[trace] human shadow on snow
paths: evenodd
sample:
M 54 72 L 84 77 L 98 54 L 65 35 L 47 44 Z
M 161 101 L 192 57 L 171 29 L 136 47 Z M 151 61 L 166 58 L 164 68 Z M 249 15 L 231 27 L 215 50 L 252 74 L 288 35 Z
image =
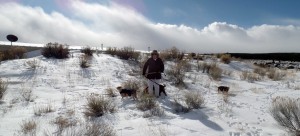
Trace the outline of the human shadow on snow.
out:
M 223 131 L 224 129 L 219 125 L 217 123 L 210 120 L 209 121 L 209 116 L 206 114 L 211 112 L 211 109 L 205 108 L 200 109 L 191 111 L 187 113 L 176 113 L 173 108 L 172 106 L 172 102 L 168 99 L 163 99 L 158 101 L 162 104 L 165 110 L 173 113 L 180 116 L 181 119 L 199 120 L 202 124 L 216 131 Z M 205 111 L 207 112 L 202 112 Z

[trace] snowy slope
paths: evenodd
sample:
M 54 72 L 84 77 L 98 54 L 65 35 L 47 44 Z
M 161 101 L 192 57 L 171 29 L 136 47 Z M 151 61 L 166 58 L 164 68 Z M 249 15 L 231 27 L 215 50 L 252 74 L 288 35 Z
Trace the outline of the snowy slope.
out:
M 220 64 L 221 68 L 232 72 L 232 76 L 224 76 L 221 81 L 212 81 L 207 74 L 193 70 L 187 73 L 186 83 L 187 89 L 176 88 L 166 81 L 167 86 L 168 98 L 158 98 L 159 104 L 165 111 L 166 116 L 160 117 L 143 118 L 143 112 L 137 109 L 135 105 L 136 101 L 129 99 L 121 100 L 120 95 L 114 99 L 118 104 L 118 111 L 113 114 L 106 115 L 100 119 L 107 122 L 114 127 L 117 135 L 130 136 L 174 135 L 179 136 L 223 136 L 234 135 L 238 136 L 243 135 L 255 136 L 262 135 L 286 135 L 285 131 L 277 125 L 275 121 L 268 112 L 272 99 L 278 96 L 285 96 L 298 97 L 300 92 L 287 84 L 299 85 L 300 76 L 299 72 L 294 72 L 294 77 L 287 78 L 283 81 L 270 81 L 268 78 L 258 82 L 250 83 L 246 81 L 242 81 L 239 76 L 243 70 L 253 70 L 251 63 L 234 61 L 230 64 Z M 74 51 L 74 57 L 65 60 L 47 59 L 41 56 L 38 56 L 27 59 L 15 60 L 2 62 L 0 66 L 0 77 L 9 81 L 8 92 L 0 106 L 0 136 L 10 136 L 19 134 L 20 126 L 23 120 L 34 119 L 38 121 L 38 135 L 42 135 L 46 131 L 54 132 L 55 128 L 51 123 L 55 118 L 61 115 L 67 115 L 71 109 L 76 113 L 68 118 L 81 122 L 86 122 L 83 113 L 86 101 L 85 97 L 92 93 L 99 94 L 105 94 L 104 90 L 109 87 L 115 88 L 127 80 L 132 79 L 142 79 L 139 76 L 135 77 L 129 72 L 138 68 L 126 61 L 104 54 L 94 55 L 92 61 L 90 68 L 85 69 L 79 68 L 79 51 Z M 205 108 L 194 110 L 188 113 L 175 113 L 172 108 L 172 102 L 174 97 L 182 96 L 185 91 L 200 91 L 204 96 L 206 101 Z M 55 111 L 51 113 L 40 116 L 34 116 L 34 108 L 45 105 L 52 105 Z M 230 94 L 228 103 L 224 103 L 222 95 L 217 93 L 216 88 L 219 85 L 225 85 L 230 86 Z M 21 99 L 21 90 L 33 90 L 33 101 L 28 103 Z M 35 70 L 28 68 L 25 62 L 35 60 L 39 63 L 39 67 Z

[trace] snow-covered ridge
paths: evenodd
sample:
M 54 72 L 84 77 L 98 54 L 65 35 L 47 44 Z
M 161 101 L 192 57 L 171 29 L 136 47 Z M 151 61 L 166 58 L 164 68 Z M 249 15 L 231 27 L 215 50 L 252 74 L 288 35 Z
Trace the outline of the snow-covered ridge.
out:
M 150 136 L 160 135 L 189 136 L 238 136 L 247 135 L 251 136 L 266 135 L 286 135 L 285 131 L 279 127 L 269 113 L 269 107 L 273 99 L 277 96 L 288 96 L 296 98 L 299 96 L 300 82 L 300 73 L 293 70 L 289 71 L 290 76 L 281 81 L 272 81 L 266 78 L 261 81 L 251 83 L 240 79 L 241 72 L 244 70 L 253 70 L 254 66 L 246 61 L 242 62 L 238 61 L 234 61 L 228 65 L 217 62 L 222 69 L 231 72 L 230 76 L 224 74 L 221 81 L 214 81 L 210 79 L 208 75 L 194 69 L 196 62 L 192 61 L 192 70 L 186 73 L 185 81 L 187 85 L 186 89 L 178 88 L 173 85 L 167 80 L 163 80 L 167 86 L 166 90 L 169 96 L 164 99 L 158 98 L 159 105 L 165 110 L 165 116 L 159 117 L 143 118 L 143 112 L 136 108 L 137 101 L 133 101 L 127 98 L 122 101 L 120 95 L 114 99 L 118 105 L 118 110 L 116 113 L 103 116 L 100 120 L 108 122 L 112 125 L 117 135 L 124 136 L 139 136 L 143 135 Z M 75 120 L 81 123 L 86 122 L 83 112 L 86 105 L 86 97 L 92 93 L 97 94 L 105 94 L 105 89 L 109 87 L 115 88 L 130 79 L 142 80 L 141 76 L 132 76 L 131 72 L 138 69 L 138 67 L 128 62 L 106 54 L 94 54 L 91 63 L 91 67 L 84 69 L 80 68 L 79 61 L 80 51 L 74 49 L 72 58 L 63 60 L 51 59 L 47 59 L 40 55 L 32 58 L 16 60 L 5 61 L 0 64 L 0 77 L 9 83 L 8 92 L 0 106 L 0 136 L 9 136 L 18 135 L 22 121 L 33 119 L 38 122 L 38 126 L 37 135 L 43 135 L 44 131 L 56 132 L 56 126 L 51 123 L 57 116 L 67 116 L 71 120 Z M 204 108 L 192 111 L 188 113 L 174 113 L 172 102 L 175 97 L 181 97 L 187 91 L 197 91 L 203 94 L 206 103 Z M 53 106 L 54 112 L 49 113 L 39 117 L 34 115 L 34 108 L 50 104 Z M 230 87 L 229 103 L 224 103 L 222 95 L 217 93 L 216 87 L 220 85 L 225 85 Z M 28 103 L 23 100 L 21 96 L 22 92 L 27 89 L 32 89 L 33 101 Z M 38 61 L 38 67 L 34 70 L 29 67 L 26 62 L 34 60 Z M 75 112 L 73 116 L 68 116 L 68 110 L 72 110 Z M 166 63 L 166 69 L 171 69 L 169 63 Z

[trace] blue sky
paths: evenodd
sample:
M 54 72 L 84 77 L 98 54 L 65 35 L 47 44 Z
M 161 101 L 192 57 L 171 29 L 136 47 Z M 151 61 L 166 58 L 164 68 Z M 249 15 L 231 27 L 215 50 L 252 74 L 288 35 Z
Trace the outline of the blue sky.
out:
M 6 34 L 14 34 L 18 36 L 20 42 L 35 43 L 43 43 L 54 42 L 65 43 L 70 45 L 91 46 L 101 46 L 99 45 L 118 47 L 131 46 L 137 49 L 147 50 L 149 45 L 153 49 L 163 50 L 174 46 L 182 50 L 208 53 L 215 52 L 300 52 L 300 15 L 299 13 L 300 1 L 296 0 L 0 0 L 0 41 L 5 41 Z

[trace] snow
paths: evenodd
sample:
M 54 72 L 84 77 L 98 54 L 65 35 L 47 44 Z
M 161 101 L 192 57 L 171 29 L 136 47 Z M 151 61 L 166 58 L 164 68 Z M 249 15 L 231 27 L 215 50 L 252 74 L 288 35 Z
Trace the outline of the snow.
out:
M 247 82 L 240 79 L 239 74 L 245 70 L 253 70 L 254 66 L 250 63 L 246 61 L 234 61 L 228 65 L 218 62 L 222 69 L 232 71 L 232 76 L 224 76 L 221 81 L 212 81 L 207 74 L 193 70 L 187 73 L 186 83 L 188 89 L 178 88 L 166 80 L 163 80 L 167 86 L 168 97 L 157 99 L 160 105 L 165 111 L 165 115 L 161 117 L 157 117 L 143 118 L 143 112 L 137 109 L 135 105 L 138 102 L 126 98 L 122 100 L 120 96 L 113 98 L 118 105 L 118 112 L 106 115 L 100 119 L 112 124 L 117 135 L 132 136 L 139 136 L 143 135 L 150 136 L 155 135 L 198 136 L 202 135 L 209 136 L 225 135 L 236 136 L 246 135 L 250 136 L 267 135 L 285 135 L 287 134 L 275 121 L 268 112 L 273 98 L 277 96 L 287 96 L 299 98 L 299 88 L 292 88 L 290 84 L 297 86 L 299 83 L 300 72 L 289 70 L 294 76 L 291 78 L 287 78 L 282 81 L 273 81 L 266 79 L 252 83 Z M 51 123 L 57 116 L 66 115 L 69 110 L 74 110 L 76 113 L 68 118 L 82 122 L 87 121 L 83 115 L 85 107 L 86 97 L 92 93 L 99 94 L 105 94 L 104 90 L 109 87 L 115 88 L 127 80 L 132 79 L 142 80 L 141 76 L 131 76 L 130 71 L 139 68 L 128 62 L 106 54 L 94 55 L 91 63 L 91 67 L 84 69 L 80 68 L 78 57 L 82 54 L 77 50 L 72 50 L 74 57 L 65 60 L 49 59 L 44 58 L 36 51 L 28 53 L 29 58 L 25 59 L 5 61 L 0 64 L 0 77 L 9 82 L 8 92 L 0 106 L 0 136 L 7 136 L 18 135 L 20 130 L 20 124 L 25 120 L 35 119 L 38 123 L 37 135 L 42 135 L 46 131 L 50 131 L 55 130 L 55 126 Z M 199 91 L 204 95 L 206 104 L 204 108 L 192 111 L 188 113 L 175 113 L 172 108 L 172 102 L 175 97 L 181 96 L 186 91 Z M 54 108 L 54 112 L 39 116 L 34 116 L 34 109 L 37 107 L 50 104 Z M 229 103 L 224 103 L 222 95 L 217 93 L 216 88 L 220 85 L 226 85 L 230 87 Z M 33 102 L 26 102 L 21 98 L 21 90 L 32 90 L 33 98 Z M 34 60 L 38 61 L 39 67 L 36 69 L 30 69 L 26 62 Z M 165 67 L 169 68 L 170 64 Z

